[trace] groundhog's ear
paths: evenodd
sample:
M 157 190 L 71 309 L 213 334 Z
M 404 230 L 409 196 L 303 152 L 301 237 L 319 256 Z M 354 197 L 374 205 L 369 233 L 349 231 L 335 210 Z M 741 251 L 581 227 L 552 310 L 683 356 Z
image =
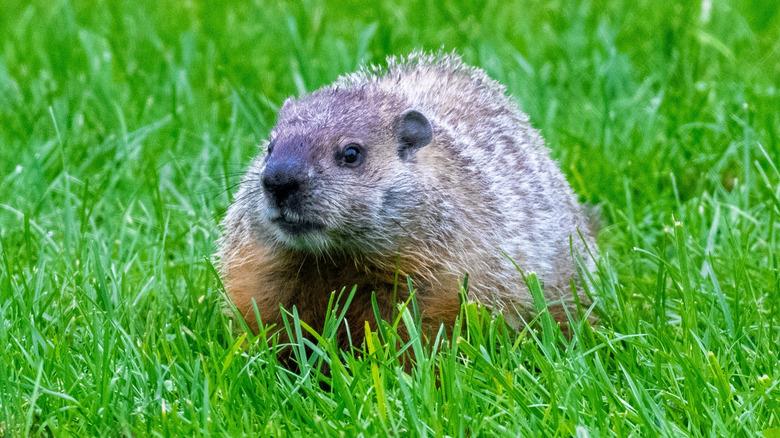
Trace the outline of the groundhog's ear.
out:
M 401 115 L 396 129 L 396 133 L 399 143 L 399 156 L 403 159 L 409 159 L 419 149 L 430 143 L 433 137 L 433 132 L 431 124 L 425 116 L 416 110 L 411 109 L 406 111 Z

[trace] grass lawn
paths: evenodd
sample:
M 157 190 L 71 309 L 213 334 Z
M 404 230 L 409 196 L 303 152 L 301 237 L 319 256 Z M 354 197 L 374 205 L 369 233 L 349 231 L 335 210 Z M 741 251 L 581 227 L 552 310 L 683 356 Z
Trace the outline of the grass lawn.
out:
M 49 435 L 386 435 L 605 435 L 780 436 L 780 8 L 771 0 L 680 1 L 490 1 L 480 5 L 464 0 L 392 2 L 370 6 L 358 1 L 266 4 L 260 2 L 4 0 L 0 21 L 0 436 Z M 313 348 L 294 347 L 301 370 L 290 372 L 277 362 L 272 338 L 244 334 L 240 323 L 222 314 L 223 292 L 211 260 L 222 217 L 241 175 L 286 97 L 314 89 L 363 63 L 419 48 L 452 48 L 505 84 L 528 113 L 583 201 L 601 206 L 604 222 L 598 241 L 604 255 L 593 289 L 601 325 L 579 326 L 568 340 L 543 316 L 535 329 L 513 334 L 468 304 L 453 338 L 396 345 L 393 323 L 414 325 L 412 313 L 373 332 L 362 356 L 335 349 L 327 332 Z M 397 357 L 402 347 L 414 350 L 418 361 L 408 374 Z M 291 316 L 289 330 L 308 330 Z

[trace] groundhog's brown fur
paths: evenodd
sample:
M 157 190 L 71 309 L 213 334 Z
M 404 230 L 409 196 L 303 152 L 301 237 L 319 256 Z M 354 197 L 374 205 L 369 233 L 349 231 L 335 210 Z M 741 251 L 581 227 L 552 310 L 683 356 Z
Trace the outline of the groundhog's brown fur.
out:
M 219 254 L 224 283 L 237 308 L 255 329 L 253 301 L 264 323 L 280 323 L 280 308 L 297 308 L 302 320 L 320 329 L 330 293 L 356 285 L 358 289 L 346 318 L 354 341 L 362 339 L 364 321 L 373 321 L 370 295 L 374 292 L 384 317 L 390 316 L 398 302 L 407 298 L 406 275 L 414 281 L 423 318 L 428 325 L 451 324 L 459 311 L 459 286 L 465 274 L 469 275 L 468 297 L 503 313 L 509 322 L 519 325 L 533 316 L 532 298 L 514 264 L 537 274 L 544 285 L 547 298 L 563 320 L 563 309 L 572 305 L 571 283 L 577 272 L 572 250 L 584 256 L 586 245 L 595 254 L 585 217 L 562 174 L 550 158 L 541 138 L 512 100 L 505 95 L 504 88 L 477 69 L 464 65 L 458 56 L 415 53 L 402 59 L 389 59 L 387 69 L 371 68 L 340 78 L 335 84 L 285 104 L 266 144 L 269 153 L 254 160 L 225 219 Z M 593 269 L 592 257 L 584 257 L 585 269 Z

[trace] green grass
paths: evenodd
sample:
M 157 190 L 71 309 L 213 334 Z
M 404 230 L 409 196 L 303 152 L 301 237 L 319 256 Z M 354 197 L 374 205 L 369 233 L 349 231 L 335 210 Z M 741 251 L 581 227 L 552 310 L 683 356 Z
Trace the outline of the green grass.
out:
M 162 1 L 4 1 L 0 18 L 0 435 L 187 435 L 191 434 L 458 435 L 780 435 L 780 7 L 770 0 L 713 0 L 710 14 L 701 11 L 705 1 L 492 1 L 478 6 L 466 1 L 417 1 L 367 6 L 353 0 L 326 5 L 315 1 L 277 6 L 246 2 Z M 326 334 L 314 349 L 294 348 L 302 365 L 297 373 L 281 368 L 266 336 L 245 335 L 221 310 L 223 292 L 211 262 L 218 225 L 238 181 L 285 97 L 313 89 L 366 62 L 419 47 L 455 49 L 508 86 L 542 132 L 582 201 L 602 205 L 604 226 L 598 239 L 604 258 L 592 292 L 598 299 L 599 327 L 579 327 L 570 341 L 542 320 L 541 328 L 516 334 L 467 305 L 455 338 L 426 344 L 412 340 L 418 363 L 405 373 L 391 326 L 381 326 L 363 356 L 337 350 Z M 290 318 L 291 330 L 306 330 Z

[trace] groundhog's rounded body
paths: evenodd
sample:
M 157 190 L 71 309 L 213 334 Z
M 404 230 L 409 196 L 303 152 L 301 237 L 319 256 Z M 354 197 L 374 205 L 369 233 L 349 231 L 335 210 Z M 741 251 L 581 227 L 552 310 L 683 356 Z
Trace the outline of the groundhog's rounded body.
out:
M 340 78 L 335 84 L 293 101 L 286 102 L 267 143 L 269 153 L 254 160 L 227 215 L 220 247 L 220 263 L 226 288 L 238 309 L 254 325 L 254 302 L 264 323 L 279 322 L 280 307 L 297 309 L 302 318 L 316 327 L 323 320 L 330 292 L 358 286 L 347 320 L 361 334 L 364 321 L 373 321 L 370 297 L 374 292 L 383 314 L 390 315 L 398 302 L 406 298 L 406 277 L 412 278 L 425 322 L 451 324 L 458 312 L 460 283 L 468 273 L 468 297 L 503 313 L 508 321 L 519 322 L 533 317 L 532 298 L 517 268 L 538 274 L 551 306 L 562 310 L 573 302 L 572 282 L 577 274 L 575 254 L 583 255 L 586 269 L 592 269 L 595 250 L 585 217 L 562 173 L 551 159 L 540 135 L 499 84 L 479 70 L 465 65 L 455 55 L 428 55 L 417 53 L 402 59 L 389 59 L 387 70 L 366 70 Z

